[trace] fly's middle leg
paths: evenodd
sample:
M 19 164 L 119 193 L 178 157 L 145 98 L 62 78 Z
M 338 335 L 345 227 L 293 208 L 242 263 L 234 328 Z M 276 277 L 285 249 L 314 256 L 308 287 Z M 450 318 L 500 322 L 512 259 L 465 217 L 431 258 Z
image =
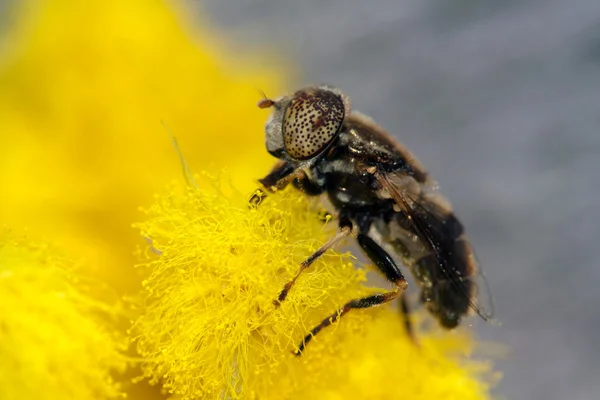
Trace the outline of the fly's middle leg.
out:
M 338 234 L 329 240 L 303 262 L 301 263 L 300 268 L 294 277 L 287 283 L 281 291 L 278 297 L 274 302 L 274 306 L 279 306 L 285 299 L 298 278 L 304 270 L 311 266 L 312 264 L 328 250 L 339 244 L 342 240 L 351 235 L 352 231 L 352 225 L 342 225 Z

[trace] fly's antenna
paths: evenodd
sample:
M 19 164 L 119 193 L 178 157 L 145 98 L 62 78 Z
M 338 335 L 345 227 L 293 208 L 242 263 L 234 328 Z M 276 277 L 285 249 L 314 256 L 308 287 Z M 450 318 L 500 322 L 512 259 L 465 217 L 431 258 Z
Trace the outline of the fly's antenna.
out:
M 160 122 L 168 133 L 172 144 L 179 158 L 185 180 L 187 185 L 198 189 L 198 186 L 190 170 L 187 162 L 181 150 L 177 140 L 175 136 L 173 135 L 171 130 L 165 122 L 162 119 Z
M 262 109 L 267 108 L 269 108 L 275 104 L 275 102 L 271 99 L 267 97 L 265 93 L 262 89 L 258 89 L 259 93 L 261 94 L 262 98 L 257 104 L 258 107 Z

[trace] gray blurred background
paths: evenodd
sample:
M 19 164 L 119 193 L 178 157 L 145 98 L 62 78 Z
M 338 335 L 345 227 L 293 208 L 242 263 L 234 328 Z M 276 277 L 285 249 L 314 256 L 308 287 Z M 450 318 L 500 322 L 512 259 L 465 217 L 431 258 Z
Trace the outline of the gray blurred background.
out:
M 509 399 L 600 399 L 600 272 L 598 250 L 600 239 L 600 0 L 253 0 L 188 2 L 207 10 L 209 23 L 231 39 L 235 46 L 247 53 L 266 46 L 277 50 L 283 62 L 297 65 L 302 84 L 324 81 L 341 87 L 353 98 L 355 108 L 364 111 L 402 140 L 432 172 L 464 221 L 492 286 L 500 326 L 477 324 L 482 338 L 506 344 L 514 350 L 497 366 L 506 375 L 493 393 Z
M 600 0 L 182 0 L 198 9 L 202 19 L 231 39 L 232 47 L 244 52 L 267 48 L 276 50 L 282 65 L 295 64 L 301 80 L 296 86 L 323 81 L 343 88 L 353 99 L 354 107 L 368 114 L 403 141 L 433 173 L 467 227 L 492 288 L 499 324 L 477 324 L 481 338 L 508 345 L 513 351 L 496 365 L 505 376 L 493 393 L 506 399 L 600 399 L 600 272 L 597 250 L 600 242 Z M 0 23 L 7 9 L 7 1 L 0 0 Z

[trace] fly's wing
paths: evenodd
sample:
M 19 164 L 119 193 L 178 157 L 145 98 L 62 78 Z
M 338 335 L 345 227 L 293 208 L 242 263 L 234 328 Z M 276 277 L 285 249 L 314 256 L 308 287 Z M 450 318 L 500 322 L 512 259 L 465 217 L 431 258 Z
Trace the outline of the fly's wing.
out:
M 347 148 L 351 156 L 355 158 L 361 173 L 371 173 L 376 177 L 380 187 L 379 197 L 394 199 L 396 206 L 395 222 L 388 225 L 390 244 L 398 249 L 405 263 L 409 265 L 420 284 L 422 297 L 431 313 L 435 315 L 443 326 L 452 327 L 457 325 L 461 317 L 473 310 L 485 320 L 491 318 L 493 309 L 486 282 L 462 225 L 452 211 L 451 205 L 430 187 L 434 185 L 420 162 L 390 134 L 368 117 L 354 110 L 348 116 L 343 126 L 347 134 Z
M 375 175 L 383 191 L 382 195 L 392 198 L 398 206 L 397 221 L 402 228 L 396 235 L 403 236 L 396 239 L 409 243 L 418 244 L 421 250 L 413 253 L 412 270 L 421 287 L 422 300 L 426 303 L 428 309 L 440 322 L 444 327 L 451 328 L 458 324 L 462 316 L 467 315 L 472 310 L 486 321 L 493 316 L 493 304 L 489 292 L 489 288 L 472 248 L 464 232 L 463 226 L 454 214 L 448 201 L 425 185 L 417 182 L 403 173 L 385 172 L 376 171 Z

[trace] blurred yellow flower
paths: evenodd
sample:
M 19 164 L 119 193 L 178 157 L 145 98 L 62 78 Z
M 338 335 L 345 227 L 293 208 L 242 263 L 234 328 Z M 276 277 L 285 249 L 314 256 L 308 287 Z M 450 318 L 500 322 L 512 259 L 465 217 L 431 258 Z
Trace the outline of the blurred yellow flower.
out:
M 178 160 L 161 120 L 165 121 L 182 144 L 192 165 L 204 168 L 227 166 L 241 188 L 252 189 L 252 177 L 267 169 L 271 161 L 264 151 L 262 128 L 265 115 L 255 108 L 260 88 L 270 93 L 279 92 L 280 73 L 264 67 L 268 59 L 225 50 L 226 45 L 186 16 L 187 10 L 168 0 L 106 0 L 102 1 L 52 0 L 30 0 L 16 3 L 18 17 L 0 44 L 0 222 L 16 228 L 28 228 L 32 236 L 51 238 L 74 257 L 85 259 L 86 272 L 107 283 L 120 294 L 139 291 L 140 279 L 131 266 L 135 263 L 134 248 L 141 240 L 130 224 L 139 219 L 138 206 L 151 203 L 152 194 L 160 190 L 166 182 L 181 176 Z M 127 384 L 130 397 L 149 398 L 150 394 L 140 385 L 131 390 Z
M 26 1 L 21 7 L 21 18 L 5 38 L 0 58 L 0 221 L 15 227 L 27 226 L 34 235 L 50 235 L 72 254 L 85 257 L 98 275 L 120 290 L 133 291 L 139 285 L 138 278 L 127 270 L 134 262 L 132 250 L 139 239 L 129 225 L 137 218 L 137 208 L 145 203 L 169 181 L 180 176 L 179 164 L 161 119 L 168 125 L 185 149 L 190 165 L 204 168 L 228 166 L 240 188 L 251 189 L 253 178 L 272 163 L 264 150 L 262 130 L 265 115 L 254 107 L 260 97 L 259 88 L 271 93 L 279 92 L 279 73 L 263 67 L 269 61 L 225 51 L 226 45 L 185 17 L 185 8 L 176 9 L 173 2 L 162 0 L 46 1 Z
M 31 399 L 45 400 L 66 399 L 103 399 L 121 397 L 120 386 L 113 381 L 111 374 L 125 368 L 125 360 L 121 353 L 126 345 L 125 335 L 117 334 L 109 324 L 116 316 L 111 307 L 95 300 L 81 288 L 73 262 L 51 246 L 9 237 L 0 231 L 0 302 L 2 309 L 0 316 L 0 398 L 4 400 Z
M 133 333 L 140 353 L 145 359 L 144 373 L 181 399 L 384 399 L 487 399 L 488 385 L 477 379 L 477 372 L 486 371 L 485 365 L 470 361 L 462 364 L 450 355 L 469 353 L 471 345 L 463 333 L 420 334 L 421 348 L 417 349 L 405 334 L 399 314 L 387 307 L 353 311 L 338 323 L 322 331 L 309 345 L 300 359 L 290 354 L 310 329 L 349 300 L 382 290 L 364 286 L 365 271 L 353 267 L 350 256 L 328 252 L 303 274 L 282 306 L 276 309 L 273 303 L 284 284 L 297 272 L 300 262 L 334 234 L 336 228 L 318 221 L 314 206 L 299 192 L 286 190 L 270 197 L 256 210 L 248 209 L 247 196 L 216 182 L 212 188 L 200 190 L 189 188 L 182 194 L 173 189 L 148 210 L 148 219 L 139 225 L 143 236 L 151 242 L 144 267 L 148 275 L 144 283 L 142 314 L 134 325 Z

